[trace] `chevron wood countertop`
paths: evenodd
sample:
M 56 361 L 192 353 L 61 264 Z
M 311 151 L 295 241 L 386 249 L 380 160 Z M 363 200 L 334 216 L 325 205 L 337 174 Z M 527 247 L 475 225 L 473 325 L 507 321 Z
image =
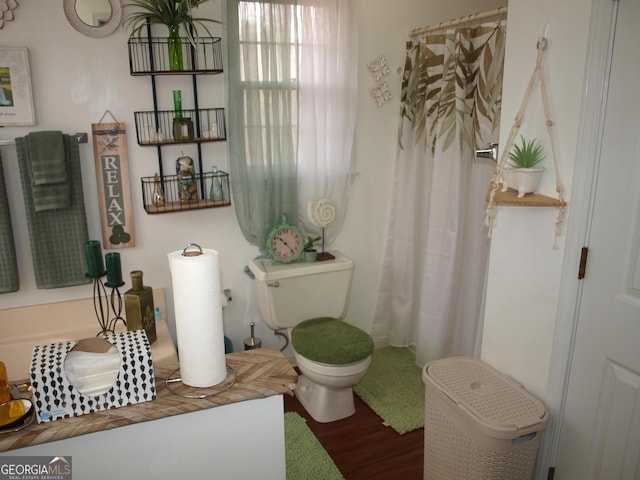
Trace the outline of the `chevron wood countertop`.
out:
M 208 388 L 190 388 L 179 383 L 170 383 L 170 390 L 164 379 L 179 377 L 179 369 L 177 364 L 155 367 L 157 399 L 152 401 L 39 424 L 34 420 L 32 424 L 20 431 L 0 435 L 0 452 L 7 451 L 73 437 L 81 435 L 207 409 L 238 402 L 269 397 L 275 395 L 292 394 L 297 380 L 297 374 L 289 362 L 279 350 L 270 347 L 227 354 L 226 361 L 229 374 L 226 380 L 219 385 Z M 210 395 L 203 398 L 190 397 Z

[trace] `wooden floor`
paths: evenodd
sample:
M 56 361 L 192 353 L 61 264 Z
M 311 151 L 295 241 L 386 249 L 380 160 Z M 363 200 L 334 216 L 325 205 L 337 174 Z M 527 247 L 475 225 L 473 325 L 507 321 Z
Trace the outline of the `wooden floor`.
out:
M 329 423 L 319 423 L 312 419 L 299 402 L 295 396 L 285 395 L 285 411 L 298 413 L 306 419 L 308 425 L 332 458 L 346 480 L 421 480 L 423 476 L 423 429 L 415 430 L 402 435 L 397 434 L 392 428 L 384 426 L 381 419 L 354 394 L 356 413 L 346 419 Z

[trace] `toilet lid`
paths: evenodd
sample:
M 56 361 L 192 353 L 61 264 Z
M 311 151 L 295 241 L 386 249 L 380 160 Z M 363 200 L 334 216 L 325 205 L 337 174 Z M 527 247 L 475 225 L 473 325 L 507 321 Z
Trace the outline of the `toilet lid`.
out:
M 332 365 L 345 365 L 359 362 L 367 358 L 373 352 L 374 346 L 372 338 L 362 330 L 339 319 L 323 317 L 307 320 L 294 327 L 291 333 L 291 343 L 297 353 L 312 361 Z

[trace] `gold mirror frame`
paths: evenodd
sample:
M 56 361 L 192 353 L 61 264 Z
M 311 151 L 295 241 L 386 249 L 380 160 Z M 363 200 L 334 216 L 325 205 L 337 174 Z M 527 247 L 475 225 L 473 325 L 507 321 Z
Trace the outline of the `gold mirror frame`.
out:
M 122 19 L 122 6 L 120 0 L 108 0 L 111 7 L 111 14 L 108 20 L 103 24 L 99 26 L 93 26 L 86 24 L 78 15 L 75 6 L 77 0 L 64 0 L 63 6 L 66 18 L 74 29 L 87 36 L 96 38 L 108 36 L 116 30 L 120 24 Z

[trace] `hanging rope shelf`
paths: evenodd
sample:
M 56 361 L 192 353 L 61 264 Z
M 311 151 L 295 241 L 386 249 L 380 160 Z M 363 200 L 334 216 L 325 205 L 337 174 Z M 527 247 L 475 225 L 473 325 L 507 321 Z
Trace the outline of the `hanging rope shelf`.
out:
M 536 43 L 538 51 L 536 65 L 524 95 L 523 101 L 514 121 L 506 144 L 503 149 L 488 190 L 487 197 L 486 222 L 489 238 L 494 226 L 497 213 L 496 205 L 558 207 L 558 215 L 555 226 L 555 235 L 554 248 L 557 248 L 557 240 L 561 233 L 561 227 L 564 217 L 567 204 L 563 196 L 563 188 L 560 178 L 553 131 L 553 122 L 550 118 L 550 108 L 547 90 L 544 80 L 544 74 L 542 62 L 542 57 L 547 45 L 547 39 L 543 37 Z M 521 125 L 525 109 L 531 95 L 536 79 L 539 80 L 544 112 L 546 120 L 545 124 L 550 140 L 556 180 L 556 190 L 558 199 L 537 193 L 530 193 L 519 199 L 517 191 L 510 189 L 502 191 L 501 179 L 504 168 L 515 137 Z

